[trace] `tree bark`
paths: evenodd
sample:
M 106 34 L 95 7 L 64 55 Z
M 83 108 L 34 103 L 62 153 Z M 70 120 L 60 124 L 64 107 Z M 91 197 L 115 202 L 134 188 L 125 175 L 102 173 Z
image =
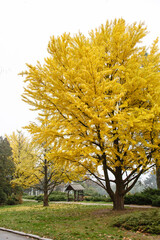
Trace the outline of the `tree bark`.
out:
M 116 167 L 115 175 L 116 179 L 116 191 L 114 195 L 113 204 L 113 209 L 118 211 L 119 210 L 124 210 L 124 187 L 125 189 L 122 177 L 122 171 L 121 167 Z
M 43 206 L 49 206 L 48 199 L 48 178 L 47 174 L 48 172 L 47 161 L 45 158 L 44 171 L 45 172 L 44 179 L 44 195 L 43 202 Z
M 120 211 L 120 210 L 124 210 L 124 196 L 119 194 L 118 191 L 116 191 L 113 203 L 113 210 Z
M 48 199 L 48 191 L 44 190 L 44 195 L 43 202 L 43 206 L 49 206 Z
M 156 178 L 157 188 L 160 189 L 160 167 L 156 167 Z

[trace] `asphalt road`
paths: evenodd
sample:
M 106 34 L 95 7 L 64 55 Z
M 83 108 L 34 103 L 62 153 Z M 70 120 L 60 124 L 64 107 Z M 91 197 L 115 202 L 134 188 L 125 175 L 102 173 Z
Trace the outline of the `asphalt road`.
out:
M 4 231 L 1 231 L 0 229 L 0 240 L 33 240 L 33 238 L 25 237 L 26 236 L 21 236 L 17 234 Z

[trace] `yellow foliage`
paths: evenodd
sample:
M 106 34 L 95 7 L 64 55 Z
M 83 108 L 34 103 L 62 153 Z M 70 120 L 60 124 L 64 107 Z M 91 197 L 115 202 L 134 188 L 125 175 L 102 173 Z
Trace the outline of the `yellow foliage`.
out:
M 37 170 L 37 163 L 38 159 L 37 154 L 37 150 L 34 145 L 30 142 L 30 140 L 23 135 L 22 132 L 17 131 L 17 133 L 13 132 L 13 134 L 9 136 L 7 136 L 9 142 L 12 149 L 13 159 L 15 165 L 15 169 L 14 178 L 12 181 L 12 184 L 15 185 L 17 184 L 22 186 L 25 188 L 32 186 L 38 183 L 38 179 L 34 177 L 35 171 L 36 168 Z
M 136 167 L 142 166 L 144 171 L 154 163 L 159 153 L 159 140 L 157 132 L 159 132 L 160 100 L 160 56 L 158 48 L 158 40 L 155 41 L 149 51 L 142 43 L 142 39 L 146 36 L 147 32 L 146 28 L 143 23 L 137 24 L 127 25 L 123 19 L 119 19 L 112 22 L 107 22 L 98 29 L 90 32 L 90 37 L 86 37 L 80 33 L 72 37 L 66 33 L 59 37 L 52 37 L 48 45 L 48 50 L 50 57 L 46 58 L 43 67 L 38 62 L 36 66 L 27 65 L 28 71 L 26 77 L 26 88 L 24 89 L 23 100 L 32 106 L 34 110 L 38 110 L 40 125 L 39 127 L 32 124 L 28 127 L 29 131 L 38 139 L 39 143 L 46 142 L 46 146 L 53 145 L 53 147 L 50 151 L 50 155 L 58 160 L 58 162 L 64 164 L 68 161 L 72 163 L 71 167 L 78 166 L 82 166 L 92 172 L 98 172 L 98 168 L 105 161 L 108 168 L 112 169 L 114 174 L 118 167 L 122 167 L 123 171 L 129 169 L 134 171 Z M 154 132 L 154 138 L 150 135 Z

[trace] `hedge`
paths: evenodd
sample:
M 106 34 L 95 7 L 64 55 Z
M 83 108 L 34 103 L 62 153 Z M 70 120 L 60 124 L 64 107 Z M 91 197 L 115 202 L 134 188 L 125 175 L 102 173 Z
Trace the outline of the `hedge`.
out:
M 145 205 L 149 205 L 156 206 L 160 207 L 160 190 L 158 189 L 146 188 L 148 189 L 143 190 L 141 193 L 129 194 L 125 196 L 124 201 L 125 204 L 130 204 Z

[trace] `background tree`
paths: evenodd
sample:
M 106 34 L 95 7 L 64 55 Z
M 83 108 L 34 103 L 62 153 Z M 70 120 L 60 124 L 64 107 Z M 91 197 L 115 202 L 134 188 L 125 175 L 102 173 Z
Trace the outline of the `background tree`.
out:
M 159 166 L 160 162 L 158 141 L 160 104 L 160 64 L 160 56 L 156 39 L 148 52 L 148 48 L 140 44 L 143 38 L 147 34 L 146 27 L 142 24 L 137 24 L 127 25 L 122 18 L 113 22 L 107 22 L 98 29 L 90 32 L 90 37 L 86 37 L 80 33 L 72 37 L 68 34 L 64 34 L 60 37 L 52 37 L 48 46 L 48 51 L 51 57 L 46 58 L 43 66 L 38 62 L 36 66 L 27 65 L 28 69 L 25 82 L 26 86 L 24 89 L 23 100 L 32 106 L 34 110 L 38 110 L 39 115 L 43 112 L 42 118 L 47 118 L 48 122 L 47 127 L 41 133 L 41 137 L 45 141 L 54 142 L 56 136 L 61 146 L 58 150 L 51 153 L 53 158 L 59 158 L 59 162 L 71 162 L 80 169 L 84 168 L 84 174 L 89 173 L 95 178 L 99 185 L 107 191 L 113 201 L 113 206 L 115 210 L 120 210 L 124 209 L 124 195 L 131 190 L 142 174 L 157 164 Z M 103 176 L 100 175 L 99 169 L 103 170 Z M 154 136 L 152 135 L 153 122 L 154 124 Z M 112 182 L 115 186 L 115 192 L 112 188 Z
M 2 137 L 0 137 L 0 203 L 5 203 L 3 202 L 7 201 L 7 197 L 8 197 L 12 194 L 13 190 L 11 186 L 10 182 L 12 179 L 14 171 L 14 164 L 12 160 L 12 153 L 10 145 L 7 139 Z
M 35 188 L 40 190 L 43 191 L 44 195 L 43 200 L 43 206 L 49 206 L 48 199 L 50 194 L 54 191 L 55 187 L 67 181 L 69 181 L 68 174 L 66 174 L 67 171 L 64 166 L 60 165 L 59 164 L 55 159 L 53 160 L 50 156 L 49 154 L 51 149 L 53 148 L 45 147 L 45 144 L 44 144 L 39 147 L 38 156 L 37 154 L 38 160 L 35 167 L 34 165 L 34 167 L 33 174 L 36 182 L 38 183 L 34 185 Z
M 35 142 L 39 149 L 40 154 L 39 155 L 38 159 L 39 159 L 38 163 L 39 169 L 38 168 L 38 173 L 35 173 L 35 175 L 38 179 L 40 184 L 37 187 L 44 192 L 44 206 L 48 206 L 48 198 L 55 188 L 56 187 L 62 183 L 65 183 L 78 180 L 82 180 L 84 179 L 83 174 L 84 176 L 84 172 L 82 168 L 80 171 L 79 167 L 69 162 L 64 162 L 59 155 L 57 157 L 57 154 L 53 155 L 53 153 L 57 153 L 58 151 L 61 147 L 59 139 L 59 134 L 62 135 L 54 130 L 54 126 L 57 124 L 53 122 L 53 118 L 52 121 L 52 138 L 48 137 L 44 139 L 43 135 L 48 129 L 49 117 L 46 111 L 37 119 L 39 124 L 32 123 L 30 126 L 26 127 L 30 133 L 31 133 L 33 142 Z M 54 137 L 54 142 L 53 140 Z
M 7 137 L 8 140 L 12 149 L 13 163 L 14 161 L 15 168 L 14 177 L 12 181 L 12 184 L 16 186 L 17 184 L 26 188 L 34 183 L 34 180 L 32 174 L 33 167 L 37 160 L 35 146 L 30 142 L 29 138 L 25 137 L 23 133 L 21 131 L 17 131 L 17 133 L 13 132 L 13 134 Z
M 8 138 L 12 147 L 13 155 L 13 159 L 16 167 L 14 177 L 12 181 L 13 184 L 19 185 L 25 188 L 33 187 L 44 192 L 43 205 L 48 207 L 48 198 L 57 185 L 61 184 L 62 182 L 69 181 L 69 175 L 71 178 L 71 173 L 65 169 L 65 166 L 60 165 L 55 159 L 53 160 L 50 156 L 50 151 L 56 148 L 56 144 L 49 146 L 45 147 L 45 143 L 38 144 L 40 140 L 37 135 L 31 141 L 24 136 L 22 132 L 17 132 L 17 134 L 14 133 L 10 136 Z M 33 125 L 31 130 L 34 131 Z M 36 128 L 36 124 L 34 127 Z
M 152 172 L 148 174 L 147 175 L 144 181 L 143 180 L 143 184 L 144 188 L 151 188 L 156 189 L 157 187 L 156 178 L 156 174 Z

